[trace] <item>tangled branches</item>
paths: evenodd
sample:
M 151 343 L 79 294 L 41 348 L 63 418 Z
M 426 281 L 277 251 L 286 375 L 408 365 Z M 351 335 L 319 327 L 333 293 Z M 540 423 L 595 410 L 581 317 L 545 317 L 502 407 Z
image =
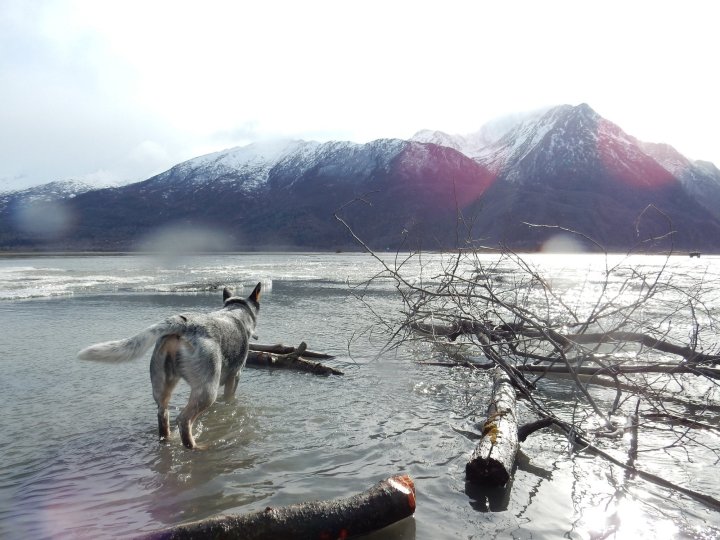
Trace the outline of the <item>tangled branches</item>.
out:
M 557 425 L 576 446 L 592 447 L 595 440 L 615 441 L 610 450 L 629 454 L 625 464 L 640 474 L 643 456 L 663 454 L 677 465 L 698 459 L 716 464 L 720 461 L 719 445 L 707 443 L 703 434 L 710 430 L 715 438 L 720 431 L 719 411 L 720 350 L 716 341 L 720 300 L 715 292 L 720 274 L 688 258 L 670 255 L 520 255 L 508 249 L 492 251 L 473 248 L 437 254 L 414 252 L 387 257 L 379 255 L 357 239 L 379 262 L 381 270 L 373 280 L 392 283 L 403 303 L 400 317 L 378 316 L 384 326 L 390 330 L 389 347 L 396 347 L 420 340 L 432 344 L 437 356 L 436 363 L 479 369 L 498 367 L 506 373 L 520 396 L 526 398 L 533 413 Z M 623 448 L 623 436 L 630 425 L 636 437 L 630 448 Z M 711 497 L 704 503 L 720 507 L 720 502 Z

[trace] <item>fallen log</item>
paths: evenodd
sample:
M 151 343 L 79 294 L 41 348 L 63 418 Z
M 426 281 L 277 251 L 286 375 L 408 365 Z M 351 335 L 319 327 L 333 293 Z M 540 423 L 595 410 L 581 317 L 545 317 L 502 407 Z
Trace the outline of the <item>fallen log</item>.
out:
M 318 362 L 311 362 L 301 357 L 304 356 L 309 356 L 309 352 L 313 357 L 334 358 L 329 355 L 322 355 L 322 353 L 314 353 L 307 351 L 307 345 L 303 341 L 297 348 L 280 346 L 260 346 L 288 352 L 283 354 L 272 354 L 269 352 L 263 352 L 251 349 L 246 362 L 246 367 L 287 369 L 297 371 L 307 372 L 319 375 L 343 375 L 343 372 Z
M 310 502 L 283 507 L 271 508 L 244 515 L 231 515 L 214 517 L 177 526 L 151 533 L 143 538 L 150 540 L 174 540 L 200 538 L 253 540 L 298 539 L 337 539 L 363 535 L 378 530 L 412 515 L 415 510 L 415 488 L 412 479 L 406 475 L 390 477 L 378 483 L 366 491 L 348 498 L 331 501 Z
M 640 385 L 609 378 L 602 375 L 575 374 L 584 383 L 627 391 L 639 395 L 648 393 L 648 388 Z M 686 407 L 700 407 L 709 412 L 720 412 L 720 406 L 706 403 L 695 402 L 686 400 L 674 393 L 658 390 L 658 394 L 663 400 L 679 404 Z M 482 363 L 473 361 L 459 362 L 453 361 L 451 362 L 418 362 L 422 365 L 446 367 L 462 367 L 486 370 L 494 367 L 495 363 Z M 520 372 L 535 373 L 552 375 L 557 378 L 572 378 L 566 368 L 549 371 L 543 366 L 533 366 L 522 364 L 514 367 Z M 679 372 L 695 373 L 699 370 L 692 368 L 692 370 L 682 370 Z
M 503 486 L 508 482 L 511 476 L 518 449 L 518 427 L 515 404 L 516 400 L 515 389 L 508 375 L 501 369 L 495 368 L 492 394 L 486 420 L 483 426 L 482 437 L 466 466 L 466 476 L 469 482 L 489 486 Z
M 720 379 L 720 370 L 712 368 L 702 368 L 687 364 L 665 364 L 643 365 L 611 365 L 597 367 L 589 366 L 574 366 L 573 370 L 576 374 L 588 376 L 608 375 L 613 376 L 617 375 L 638 374 L 682 374 L 703 375 L 715 379 Z M 525 364 L 516 366 L 518 370 L 528 373 L 551 374 L 562 374 L 569 373 L 567 366 L 545 365 L 537 364 L 533 365 L 529 364 Z
M 290 354 L 296 351 L 296 347 L 286 346 L 279 344 L 272 345 L 256 344 L 250 344 L 249 348 L 250 351 L 263 352 L 280 355 Z M 302 355 L 308 358 L 323 359 L 331 359 L 335 357 L 329 354 L 306 350 Z
M 687 346 L 682 346 L 644 333 L 620 331 L 613 331 L 601 333 L 562 334 L 548 327 L 542 330 L 526 326 L 522 324 L 504 324 L 493 327 L 478 321 L 462 318 L 448 324 L 435 324 L 420 322 L 411 323 L 411 328 L 423 334 L 438 337 L 446 337 L 452 341 L 456 340 L 460 335 L 474 335 L 480 332 L 487 334 L 494 340 L 512 344 L 519 336 L 546 341 L 551 340 L 566 350 L 574 345 L 606 343 L 637 343 L 649 348 L 662 352 L 680 356 L 687 362 L 716 365 L 720 363 L 720 355 L 699 352 Z
M 611 364 L 606 366 L 595 367 L 589 366 L 574 366 L 573 370 L 577 375 L 585 377 L 628 375 L 633 374 L 683 374 L 702 375 L 714 379 L 720 379 L 720 369 L 700 367 L 686 364 L 662 364 L 630 366 Z M 546 364 L 518 364 L 513 366 L 519 371 L 526 373 L 561 375 L 570 373 L 567 366 Z M 469 360 L 460 360 L 456 361 L 426 361 L 417 363 L 424 365 L 447 367 L 468 367 L 478 369 L 490 369 L 497 365 L 492 362 L 480 362 Z M 549 362 L 559 362 L 559 360 L 549 357 L 543 357 L 542 360 Z
M 687 346 L 680 346 L 654 337 L 647 334 L 633 332 L 613 331 L 614 332 L 598 333 L 569 334 L 564 337 L 577 344 L 610 343 L 621 343 L 634 342 L 659 351 L 680 356 L 688 362 L 717 364 L 720 363 L 720 356 L 698 352 Z

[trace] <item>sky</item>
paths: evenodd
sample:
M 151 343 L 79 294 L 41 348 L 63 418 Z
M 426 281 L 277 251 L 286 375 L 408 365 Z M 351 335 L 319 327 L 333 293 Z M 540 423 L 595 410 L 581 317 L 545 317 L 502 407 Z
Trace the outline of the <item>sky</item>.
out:
M 708 160 L 720 166 L 720 107 L 717 16 L 720 10 L 714 0 L 657 1 L 548 1 L 263 0 L 193 1 L 173 0 L 0 0 L 0 192 L 68 178 L 101 184 L 138 182 L 195 156 L 272 138 L 367 141 L 389 137 L 408 138 L 423 128 L 458 134 L 472 133 L 493 118 L 554 105 L 588 103 L 597 112 L 643 141 L 669 143 L 689 158 Z

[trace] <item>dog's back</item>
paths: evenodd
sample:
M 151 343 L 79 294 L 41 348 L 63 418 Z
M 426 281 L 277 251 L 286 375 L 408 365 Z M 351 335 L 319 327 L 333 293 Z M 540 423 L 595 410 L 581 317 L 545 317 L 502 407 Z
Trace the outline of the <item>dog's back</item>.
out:
M 219 346 L 222 372 L 220 385 L 225 384 L 225 373 L 243 369 L 249 350 L 249 344 L 256 325 L 256 314 L 248 310 L 223 307 L 222 309 L 206 314 L 195 314 L 181 315 L 185 320 L 185 329 L 178 337 L 182 341 L 188 342 L 193 348 L 199 346 L 200 342 L 209 342 L 204 348 Z M 208 363 L 208 358 L 197 360 L 203 363 Z

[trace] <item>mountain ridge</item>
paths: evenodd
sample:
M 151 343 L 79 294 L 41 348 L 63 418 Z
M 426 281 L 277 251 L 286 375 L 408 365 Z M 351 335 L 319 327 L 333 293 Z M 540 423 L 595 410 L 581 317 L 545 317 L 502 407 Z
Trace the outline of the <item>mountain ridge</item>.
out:
M 120 187 L 86 191 L 70 197 L 57 196 L 73 222 L 62 237 L 28 232 L 13 216 L 34 200 L 29 192 L 0 207 L 0 249 L 134 249 L 154 230 L 172 224 L 205 226 L 224 231 L 229 250 L 241 247 L 255 249 L 290 248 L 351 249 L 357 245 L 332 214 L 340 208 L 361 237 L 381 249 L 422 246 L 436 250 L 457 247 L 467 238 L 476 243 L 501 244 L 529 250 L 542 249 L 555 230 L 529 227 L 523 223 L 535 223 L 575 230 L 597 239 L 611 249 L 627 249 L 663 234 L 663 222 L 677 229 L 673 237 L 678 248 L 720 250 L 720 170 L 707 162 L 692 162 L 670 146 L 641 142 L 595 112 L 588 104 L 557 106 L 495 124 L 465 137 L 424 130 L 411 139 L 380 139 L 366 143 L 287 140 L 259 143 L 227 149 L 188 160 L 144 181 Z M 656 208 L 654 225 L 645 227 L 645 237 L 637 236 L 636 220 L 640 215 L 649 220 L 648 206 Z M 476 225 L 473 231 L 466 227 L 471 220 Z

